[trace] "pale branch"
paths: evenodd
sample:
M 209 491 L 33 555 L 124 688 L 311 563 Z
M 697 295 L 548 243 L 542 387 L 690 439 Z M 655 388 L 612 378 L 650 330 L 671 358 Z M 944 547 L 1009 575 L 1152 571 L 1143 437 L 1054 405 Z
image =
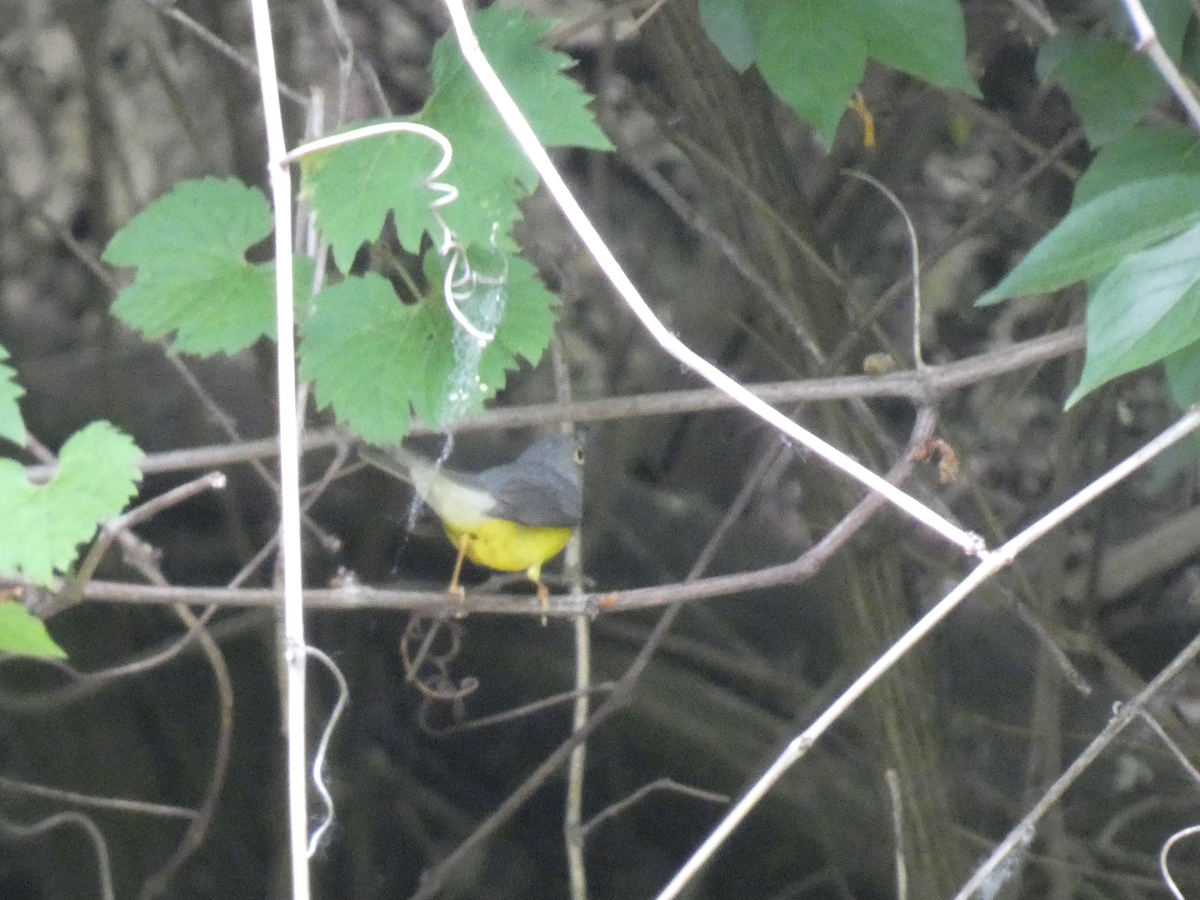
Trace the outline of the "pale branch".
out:
M 21 781 L 0 775 L 0 791 L 18 795 L 31 796 L 96 809 L 145 815 L 154 817 L 192 820 L 198 816 L 194 809 L 130 799 L 92 795 Z
M 928 367 L 924 372 L 908 371 L 877 375 L 842 376 L 748 385 L 750 391 L 768 403 L 779 404 L 878 398 L 903 398 L 920 404 L 935 402 L 952 391 L 998 376 L 1040 364 L 1084 348 L 1086 336 L 1084 326 L 1078 325 L 948 364 Z M 565 421 L 583 423 L 726 409 L 740 405 L 716 389 L 698 389 L 559 403 L 536 404 L 492 410 L 456 424 L 456 432 L 547 426 Z M 278 442 L 274 437 L 255 440 L 148 454 L 138 463 L 144 474 L 217 468 L 278 455 Z M 329 449 L 348 439 L 339 430 L 327 428 L 306 432 L 303 443 L 306 452 Z M 52 465 L 27 466 L 26 475 L 36 482 L 45 481 L 55 472 Z M 415 423 L 413 435 L 432 433 L 428 428 Z

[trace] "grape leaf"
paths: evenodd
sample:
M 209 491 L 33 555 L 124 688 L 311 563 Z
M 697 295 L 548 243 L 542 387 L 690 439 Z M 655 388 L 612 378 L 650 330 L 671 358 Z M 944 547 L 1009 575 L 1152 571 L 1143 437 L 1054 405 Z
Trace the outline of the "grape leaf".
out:
M 520 214 L 514 203 L 536 188 L 537 177 L 461 55 L 455 35 L 447 34 L 434 48 L 432 67 L 435 90 L 419 117 L 421 122 L 444 133 L 454 147 L 455 157 L 446 179 L 459 188 L 462 200 L 445 208 L 444 217 L 465 245 L 487 245 L 495 227 L 505 236 Z M 548 147 L 575 146 L 608 151 L 612 146 L 596 125 L 586 106 L 589 98 L 576 83 L 561 73 L 574 63 L 567 55 L 544 49 L 538 44 L 554 24 L 550 19 L 532 19 L 497 5 L 476 14 L 472 20 L 486 57 L 543 144 Z
M 446 357 L 442 343 L 449 338 L 418 317 L 418 309 L 402 304 L 385 278 L 371 272 L 325 288 L 314 299 L 314 312 L 303 325 L 303 341 L 299 349 L 300 377 L 312 381 L 318 407 L 332 406 L 336 416 L 369 441 L 385 443 L 408 430 L 409 404 L 422 406 L 427 395 L 426 376 L 437 377 L 438 362 Z
M 43 622 L 27 611 L 18 601 L 0 601 L 0 653 L 8 653 L 28 656 L 67 659 L 67 654 L 50 636 Z
M 20 446 L 24 446 L 26 442 L 26 430 L 17 401 L 24 393 L 24 389 L 15 381 L 16 372 L 3 362 L 10 357 L 5 349 L 0 346 L 0 437 L 8 440 Z
M 537 185 L 536 173 L 509 133 L 461 55 L 454 33 L 448 33 L 435 46 L 432 64 L 433 94 L 414 121 L 442 132 L 454 148 L 450 169 L 439 179 L 458 188 L 459 198 L 441 212 L 464 246 L 489 244 L 494 233 L 505 239 L 520 214 L 516 203 Z M 409 133 L 367 139 L 317 154 L 302 165 L 305 194 L 311 198 L 320 227 L 333 252 L 338 267 L 345 273 L 362 243 L 378 239 L 389 211 L 393 210 L 400 244 L 411 253 L 419 253 L 422 234 L 429 231 L 440 242 L 441 230 L 427 208 L 437 196 L 423 185 L 442 154 L 430 140 Z M 530 19 L 517 11 L 496 6 L 471 16 L 484 53 L 540 139 L 548 147 L 572 145 L 597 149 L 612 148 L 587 111 L 588 96 L 561 72 L 573 63 L 566 55 L 542 49 L 538 43 L 549 30 L 551 21 Z
M 250 264 L 245 257 L 247 250 L 270 235 L 273 226 L 270 208 L 262 193 L 233 179 L 207 179 L 183 182 L 142 211 L 112 238 L 102 257 L 111 265 L 138 268 L 135 281 L 121 291 L 113 306 L 113 314 L 151 340 L 174 332 L 172 350 L 203 355 L 239 352 L 275 330 L 274 263 Z M 296 297 L 306 297 L 311 290 L 312 262 L 299 257 L 296 264 Z
M 474 372 L 457 372 L 454 349 L 456 325 L 440 294 L 444 262 L 432 254 L 428 261 L 430 284 L 438 285 L 431 297 L 416 305 L 403 305 L 387 280 L 372 272 L 324 289 L 314 300 L 314 314 L 303 324 L 303 341 L 299 349 L 301 378 L 312 380 L 318 405 L 332 407 L 336 417 L 369 442 L 383 444 L 399 442 L 410 430 L 412 413 L 434 429 L 445 425 L 456 385 L 472 387 L 467 405 L 452 409 L 456 417 L 478 410 L 503 384 L 519 355 L 535 365 L 553 330 L 555 298 L 540 283 L 532 266 L 517 257 L 509 261 L 504 282 L 505 310 L 495 338 L 483 351 Z
M 136 465 L 142 454 L 130 438 L 106 422 L 95 422 L 75 433 L 61 448 L 57 473 L 44 486 L 30 483 L 21 465 L 12 459 L 0 459 L 0 555 L 0 572 L 24 575 L 39 585 L 49 586 L 56 572 L 65 571 L 75 558 L 77 545 L 91 538 L 99 523 L 120 513 L 135 494 L 142 475 Z
M 510 259 L 503 284 L 478 289 L 506 299 L 496 338 L 468 366 L 456 349 L 462 338 L 440 294 L 445 261 L 427 253 L 428 284 L 439 286 L 429 300 L 409 307 L 401 304 L 388 282 L 376 275 L 348 279 L 321 292 L 302 331 L 301 376 L 313 381 L 316 399 L 366 438 L 377 443 L 396 442 L 410 429 L 412 413 L 434 428 L 477 409 L 501 387 L 520 356 L 536 364 L 553 329 L 555 298 L 539 283 L 532 268 L 517 258 Z M 454 146 L 453 160 L 440 181 L 455 186 L 460 196 L 440 211 L 477 268 L 481 259 L 514 250 L 509 233 L 520 214 L 517 202 L 534 188 L 537 178 L 461 56 L 455 36 L 448 33 L 435 48 L 432 66 L 435 91 L 414 121 L 440 131 Z M 440 156 L 438 148 L 424 138 L 401 133 L 323 152 L 303 165 L 304 188 L 339 267 L 346 272 L 363 242 L 377 239 L 391 211 L 402 247 L 418 254 L 427 231 L 439 242 L 443 231 L 427 208 L 436 195 L 423 185 Z M 498 6 L 472 16 L 484 53 L 546 146 L 574 145 L 608 150 L 609 145 L 586 109 L 587 96 L 562 73 L 571 59 L 538 47 L 550 24 Z
M 318 227 L 330 247 L 336 264 L 342 272 L 349 272 L 356 253 L 363 243 L 376 240 L 382 231 L 388 213 L 394 211 L 394 222 L 402 246 L 414 253 L 419 251 L 422 234 L 428 230 L 440 237 L 437 224 L 429 211 L 430 204 L 439 198 L 439 194 L 427 188 L 425 182 L 441 159 L 442 149 L 428 138 L 412 133 L 400 133 L 361 139 L 334 149 L 304 157 L 302 161 L 303 193 L 310 198 L 317 213 Z

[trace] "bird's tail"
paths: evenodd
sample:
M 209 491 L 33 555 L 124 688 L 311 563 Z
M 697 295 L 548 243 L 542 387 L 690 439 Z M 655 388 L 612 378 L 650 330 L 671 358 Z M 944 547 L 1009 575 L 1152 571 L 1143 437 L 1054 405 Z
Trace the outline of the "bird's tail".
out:
M 436 477 L 439 465 L 415 452 L 398 445 L 382 448 L 366 445 L 359 445 L 358 452 L 360 458 L 383 471 L 411 484 L 423 498 L 427 496 Z

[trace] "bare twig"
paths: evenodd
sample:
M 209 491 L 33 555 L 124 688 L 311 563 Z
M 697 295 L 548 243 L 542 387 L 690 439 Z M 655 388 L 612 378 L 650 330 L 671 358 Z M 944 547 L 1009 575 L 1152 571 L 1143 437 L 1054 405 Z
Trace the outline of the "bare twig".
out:
M 233 722 L 233 698 L 232 683 L 225 659 L 215 641 L 192 612 L 179 603 L 174 611 L 189 629 L 189 634 L 195 634 L 213 672 L 219 697 L 218 732 L 214 753 L 213 770 L 196 816 L 189 824 L 177 848 L 164 864 L 144 882 L 139 900 L 151 900 L 166 893 L 169 881 L 200 846 L 212 821 L 220 791 L 224 784 L 230 756 Z
M 891 803 L 893 832 L 895 845 L 896 896 L 897 900 L 907 900 L 908 893 L 904 835 L 904 813 L 902 787 L 899 773 L 890 767 L 885 774 Z
M 588 897 L 585 858 L 584 854 L 586 833 L 582 823 L 582 812 L 587 743 L 582 741 L 573 749 L 568 763 L 567 784 L 563 829 L 569 876 L 571 900 L 584 900 Z M 590 709 L 591 649 L 590 619 L 581 614 L 574 619 L 575 657 L 575 681 L 576 697 L 573 705 L 572 728 L 575 732 L 581 731 L 587 723 Z
M 434 867 L 426 872 L 418 889 L 410 900 L 429 900 L 437 894 L 445 881 L 473 851 L 514 815 L 559 768 L 567 762 L 575 746 L 582 742 L 629 702 L 633 688 L 649 663 L 662 637 L 671 627 L 683 606 L 677 603 L 670 606 L 660 618 L 643 647 L 614 687 L 612 694 L 596 711 L 584 726 L 576 731 L 538 766 L 472 834 Z
M 166 509 L 179 504 L 205 491 L 223 489 L 226 482 L 225 476 L 218 471 L 196 479 L 162 494 L 107 522 L 101 528 L 99 538 L 95 541 L 75 574 L 60 593 L 60 598 L 65 605 L 72 605 L 81 599 L 84 586 L 93 574 L 112 543 L 126 530 Z
M 1005 117 L 989 109 L 982 104 L 953 89 L 942 89 L 940 92 L 952 108 L 966 116 L 975 120 L 998 132 L 1005 139 L 1035 158 L 1042 158 L 1049 150 L 1012 125 Z M 1052 157 L 1050 165 L 1052 169 L 1073 182 L 1079 180 L 1081 173 L 1079 168 L 1058 157 Z
M 336 99 L 334 129 L 345 123 L 350 92 L 350 84 L 356 57 L 354 45 L 345 29 L 336 0 L 322 0 L 322 4 L 337 46 L 338 64 L 338 91 Z
M 913 309 L 913 324 L 912 351 L 914 367 L 918 372 L 927 369 L 921 349 L 921 324 L 920 274 L 921 270 L 919 244 L 913 222 L 904 205 L 892 190 L 869 174 L 853 170 L 844 170 L 845 174 L 863 181 L 870 185 L 880 192 L 902 216 L 909 239 L 910 247 L 910 275 L 912 287 Z
M 990 200 L 972 214 L 955 232 L 951 237 L 925 254 L 922 270 L 928 271 L 970 234 L 994 221 L 995 212 L 1026 188 L 1057 160 L 1082 140 L 1084 133 L 1080 127 L 1070 131 L 1017 178 L 1003 189 L 995 191 Z M 896 280 L 872 305 L 864 322 L 858 323 L 858 327 L 846 336 L 830 356 L 833 365 L 840 365 L 855 344 L 862 329 L 875 322 L 893 303 L 897 302 L 909 292 L 912 282 L 911 275 Z
M 1085 677 L 1071 661 L 1065 650 L 1059 645 L 1054 636 L 1027 604 L 1020 599 L 1004 591 L 1003 593 L 1010 607 L 1035 636 L 1052 661 L 1072 686 L 1083 696 L 1090 696 L 1092 688 Z
M 1038 0 L 1011 0 L 1012 4 L 1024 13 L 1028 19 L 1036 24 L 1044 31 L 1047 36 L 1053 37 L 1058 33 L 1058 29 L 1051 17 Z
M 573 703 L 579 694 L 573 690 L 541 698 L 536 701 L 492 715 L 473 719 L 441 728 L 427 730 L 433 735 L 444 736 L 478 729 L 512 721 L 564 703 Z M 613 682 L 601 682 L 589 686 L 589 693 L 610 693 L 614 688 Z
M 220 606 L 212 605 L 186 633 L 170 642 L 164 649 L 120 665 L 89 673 L 80 673 L 64 664 L 57 666 L 72 679 L 71 683 L 63 687 L 12 697 L 0 694 L 0 710 L 10 714 L 45 714 L 60 706 L 80 701 L 93 695 L 119 679 L 146 672 L 180 655 L 198 637 L 200 629 Z M 171 590 L 153 584 L 149 590 Z M 179 603 L 181 595 L 176 595 L 174 600 L 162 602 Z M 144 585 L 130 585 L 129 587 L 148 587 Z
M 765 275 L 756 267 L 737 243 L 730 239 L 713 223 L 690 204 L 667 179 L 651 166 L 645 163 L 632 148 L 618 145 L 623 158 L 645 183 L 669 206 L 681 220 L 715 246 L 741 276 L 750 283 L 782 322 L 786 323 L 792 335 L 814 362 L 823 363 L 825 358 L 817 343 L 794 313 L 792 308 Z
M 145 0 L 145 2 L 166 17 L 176 22 L 195 37 L 235 64 L 234 65 L 258 80 L 259 76 L 258 67 L 251 60 L 166 0 Z M 307 106 L 308 100 L 304 94 L 282 83 L 278 83 L 279 93 L 291 101 L 301 106 Z
M 109 853 L 106 842 L 100 829 L 90 817 L 78 812 L 67 811 L 51 815 L 33 824 L 21 824 L 0 818 L 0 837 L 23 840 L 40 836 L 46 832 L 65 824 L 74 824 L 82 828 L 90 840 L 96 852 L 100 889 L 103 900 L 115 900 Z
M 546 605 L 529 596 L 469 594 L 465 599 L 447 598 L 445 591 L 393 591 L 354 584 L 330 589 L 305 591 L 305 602 L 312 608 L 382 608 L 415 609 L 432 613 L 490 612 L 502 614 L 572 616 L 656 606 L 799 582 L 813 575 L 878 510 L 883 498 L 871 493 L 806 553 L 794 561 L 749 572 L 706 578 L 695 577 L 683 583 L 618 592 L 551 597 Z M 271 589 L 176 588 L 160 589 L 93 581 L 85 589 L 86 599 L 157 603 L 178 601 L 250 606 L 268 605 L 279 602 L 279 593 Z M 912 454 L 932 434 L 933 416 L 927 410 L 918 416 L 907 456 L 887 477 L 900 480 L 912 470 Z
M 176 849 L 162 866 L 144 881 L 140 895 L 141 900 L 152 900 L 166 892 L 170 880 L 200 846 L 211 824 L 220 792 L 224 784 L 231 752 L 233 724 L 233 698 L 232 681 L 224 656 L 212 635 L 204 627 L 216 608 L 211 607 L 198 617 L 182 603 L 176 603 L 173 608 L 176 615 L 189 630 L 171 649 L 176 654 L 193 638 L 197 640 L 213 672 L 218 698 L 218 730 L 214 753 L 213 769 L 203 798 L 195 815 L 189 823 Z M 167 581 L 159 569 L 155 558 L 130 530 L 122 528 L 114 532 L 125 550 L 125 557 L 153 584 L 166 587 Z
M 335 446 L 335 454 L 321 480 L 309 490 L 305 492 L 301 509 L 304 520 L 308 521 L 307 511 L 320 499 L 323 492 L 341 470 L 349 451 L 343 443 Z M 236 588 L 250 578 L 278 547 L 279 535 L 276 531 L 243 567 L 229 584 L 230 588 Z M 323 542 L 325 547 L 332 552 L 341 548 L 341 540 L 328 534 L 328 540 Z
M 1186 774 L 1198 785 L 1200 785 L 1200 774 L 1195 765 L 1187 756 L 1177 742 L 1168 734 L 1166 730 L 1151 713 L 1142 708 L 1139 714 L 1169 749 Z
M 1176 883 L 1170 872 L 1168 859 L 1169 853 L 1173 846 L 1181 840 L 1194 835 L 1200 832 L 1200 825 L 1193 825 L 1175 832 L 1162 846 L 1159 859 L 1161 872 L 1164 880 L 1176 900 L 1188 900 Z
M 588 900 L 585 852 L 585 834 L 582 824 L 582 815 L 587 744 L 581 741 L 572 751 L 568 766 L 563 828 L 571 900 Z M 589 717 L 591 696 L 591 623 L 587 615 L 578 615 L 574 621 L 575 661 L 575 695 L 572 714 L 572 729 L 577 732 L 584 727 Z M 578 529 L 565 548 L 564 570 L 570 585 L 570 593 L 577 597 L 583 595 L 582 535 Z M 557 401 L 568 404 L 571 399 L 570 373 L 560 340 L 552 340 L 551 345 L 551 358 Z M 573 429 L 573 425 L 564 424 L 564 429 Z
M 618 815 L 654 792 L 661 791 L 676 793 L 718 804 L 728 803 L 730 798 L 726 795 L 701 789 L 680 783 L 670 778 L 663 777 L 640 787 L 628 796 L 604 809 L 581 827 L 585 836 L 605 821 Z
M 562 47 L 582 32 L 592 27 L 609 23 L 652 5 L 655 0 L 625 0 L 612 6 L 600 8 L 573 21 L 566 22 L 556 27 L 544 40 L 544 45 L 553 48 Z
M 195 810 L 168 805 L 125 799 L 90 795 L 18 781 L 4 776 L 0 776 L 0 790 L 15 794 L 39 797 L 90 808 L 146 815 L 165 818 L 195 819 L 197 815 Z
M 169 352 L 164 345 L 164 356 L 199 400 L 208 413 L 233 443 L 242 442 L 242 437 L 232 417 L 224 411 L 186 364 L 177 354 Z M 307 529 L 315 535 L 327 552 L 334 553 L 340 549 L 340 541 L 329 533 L 305 514 L 303 520 Z M 279 498 L 279 486 L 277 481 L 260 461 L 252 460 L 251 466 L 275 496 Z

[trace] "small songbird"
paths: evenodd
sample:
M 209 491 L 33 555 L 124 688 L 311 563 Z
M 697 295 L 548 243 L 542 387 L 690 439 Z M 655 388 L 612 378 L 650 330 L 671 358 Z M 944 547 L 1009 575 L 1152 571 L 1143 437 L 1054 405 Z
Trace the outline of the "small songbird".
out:
M 452 470 L 403 447 L 378 448 L 360 445 L 358 454 L 369 463 L 412 484 L 422 499 L 440 517 L 448 537 L 460 551 L 450 590 L 461 594 L 458 579 L 463 557 L 494 570 L 509 572 L 524 571 L 537 586 L 539 598 L 545 601 L 549 593 L 541 581 L 541 566 L 560 552 L 582 521 L 582 446 L 576 437 L 558 433 L 540 438 L 513 461 L 473 474 Z

